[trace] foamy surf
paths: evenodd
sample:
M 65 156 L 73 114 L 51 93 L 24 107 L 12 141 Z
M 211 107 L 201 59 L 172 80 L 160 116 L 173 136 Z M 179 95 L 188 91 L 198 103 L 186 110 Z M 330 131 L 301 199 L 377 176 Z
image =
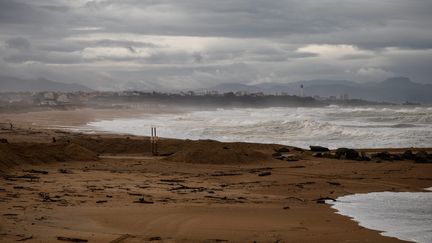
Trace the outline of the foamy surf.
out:
M 328 202 L 338 211 L 337 213 L 351 218 L 365 228 L 382 231 L 381 235 L 395 237 L 402 240 L 412 241 L 422 243 L 428 243 L 432 242 L 432 192 L 374 192 L 376 193 L 357 194 L 339 197 L 336 202 Z M 432 191 L 432 188 L 427 189 Z
M 285 144 L 301 147 L 307 147 L 311 145 L 321 145 L 333 148 L 342 147 L 367 148 L 390 147 L 432 147 L 432 109 L 427 107 L 408 108 L 395 107 L 342 108 L 335 106 L 322 108 L 276 108 L 254 109 L 220 109 L 209 111 L 196 111 L 179 114 L 146 114 L 139 118 L 106 120 L 89 123 L 84 129 L 91 130 L 140 135 L 148 135 L 151 126 L 158 126 L 159 136 L 184 139 L 213 139 L 227 142 L 238 141 Z

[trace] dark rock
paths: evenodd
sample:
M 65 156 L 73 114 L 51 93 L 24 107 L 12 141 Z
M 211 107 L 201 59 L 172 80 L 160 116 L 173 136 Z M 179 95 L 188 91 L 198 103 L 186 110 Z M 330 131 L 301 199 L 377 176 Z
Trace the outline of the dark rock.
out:
M 357 160 L 361 160 L 361 158 L 359 154 L 360 153 L 353 149 L 343 148 L 338 148 L 335 154 L 336 158 L 340 159 Z
M 398 161 L 402 160 L 402 157 L 400 155 L 396 154 L 390 154 L 390 156 L 391 160 L 395 160 Z
M 1 138 L 0 141 L 0 143 L 8 144 L 9 143 L 7 139 L 3 138 Z
M 336 156 L 330 153 L 322 153 L 322 156 L 323 158 L 334 159 L 336 158 Z
M 311 151 L 314 152 L 326 152 L 330 151 L 328 148 L 320 146 L 309 146 Z
M 415 162 L 418 163 L 432 163 L 432 161 L 429 157 L 428 153 L 425 151 L 420 151 L 415 154 Z
M 380 152 L 372 155 L 372 158 L 376 159 L 389 161 L 392 160 L 391 155 L 389 152 L 385 151 L 384 152 Z
M 411 150 L 406 150 L 401 156 L 402 159 L 409 160 L 415 160 L 416 157 Z

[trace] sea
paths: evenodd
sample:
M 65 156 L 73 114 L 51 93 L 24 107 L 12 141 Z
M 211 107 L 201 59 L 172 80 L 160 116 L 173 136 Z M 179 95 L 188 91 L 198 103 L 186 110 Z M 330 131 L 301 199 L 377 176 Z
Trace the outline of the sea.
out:
M 428 243 L 432 243 L 432 192 L 373 192 L 375 193 L 356 194 L 339 197 L 336 202 L 327 202 L 332 204 L 332 208 L 336 209 L 339 214 L 349 217 L 358 222 L 363 227 L 380 231 L 382 235 L 386 236 L 395 237 L 399 239 L 413 242 Z M 431 191 L 432 187 L 427 189 Z
M 138 117 L 96 121 L 88 123 L 83 129 L 140 135 L 150 135 L 151 126 L 157 127 L 158 136 L 185 139 L 211 139 L 228 142 L 236 141 L 266 143 L 274 143 L 307 148 L 311 145 L 318 145 L 332 148 L 345 147 L 358 148 L 421 147 L 432 147 L 432 107 L 412 107 L 402 106 L 374 107 L 350 107 L 329 106 L 320 108 L 288 108 L 284 107 L 262 108 L 243 108 L 200 110 L 180 113 L 144 114 Z
M 307 148 L 311 145 L 325 146 L 333 149 L 341 147 L 358 148 L 387 148 L 432 147 L 432 107 L 421 106 L 417 107 L 399 106 L 377 107 L 341 107 L 332 105 L 320 108 L 289 108 L 283 107 L 261 108 L 241 108 L 200 110 L 177 113 L 146 114 L 133 118 L 120 118 L 90 122 L 80 129 L 91 131 L 101 131 L 139 135 L 150 135 L 151 127 L 156 126 L 159 137 L 165 137 L 185 139 L 211 139 L 230 142 L 235 141 L 284 144 L 303 148 Z M 350 195 L 338 198 L 332 205 L 340 214 L 350 217 L 364 227 L 381 231 L 383 235 L 396 237 L 400 239 L 418 242 L 432 242 L 432 192 L 415 193 L 411 192 L 378 192 L 374 193 Z

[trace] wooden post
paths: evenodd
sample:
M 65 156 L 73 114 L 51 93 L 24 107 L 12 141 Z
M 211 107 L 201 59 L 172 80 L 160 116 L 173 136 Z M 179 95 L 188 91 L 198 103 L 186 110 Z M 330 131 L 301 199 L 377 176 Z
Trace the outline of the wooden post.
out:
M 158 155 L 158 145 L 157 147 L 158 138 L 157 134 L 156 127 L 154 127 L 155 141 L 155 155 Z
M 158 154 L 157 143 L 158 140 L 156 127 L 153 127 L 152 125 L 151 130 L 151 139 L 150 137 L 151 145 L 152 155 L 156 155 Z
M 153 127 L 151 127 L 151 135 L 150 139 L 151 145 L 151 149 L 152 155 L 154 155 L 153 138 L 154 134 L 153 136 Z

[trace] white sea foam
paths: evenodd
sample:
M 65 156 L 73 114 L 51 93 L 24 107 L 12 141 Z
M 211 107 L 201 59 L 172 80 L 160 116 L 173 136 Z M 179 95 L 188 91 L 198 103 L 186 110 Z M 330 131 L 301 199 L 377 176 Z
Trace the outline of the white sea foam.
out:
M 152 125 L 157 126 L 161 137 L 196 139 L 214 139 L 224 141 L 240 141 L 270 143 L 277 143 L 302 147 L 307 147 L 311 145 L 321 145 L 333 148 L 340 147 L 370 148 L 377 147 L 432 147 L 432 109 L 427 107 L 408 108 L 394 107 L 377 107 L 351 108 L 332 106 L 323 108 L 276 108 L 254 109 L 220 109 L 208 111 L 196 111 L 179 114 L 146 114 L 139 118 L 127 119 L 119 119 L 91 122 L 84 128 L 92 130 L 125 133 L 140 135 L 148 135 Z
M 382 235 L 394 237 L 404 240 L 424 243 L 428 243 L 432 242 L 432 192 L 412 193 L 414 192 L 375 192 L 377 193 L 357 194 L 345 196 L 338 198 L 336 202 L 329 202 L 338 212 L 339 214 L 347 216 L 358 222 L 362 226 L 371 229 L 382 231 Z

